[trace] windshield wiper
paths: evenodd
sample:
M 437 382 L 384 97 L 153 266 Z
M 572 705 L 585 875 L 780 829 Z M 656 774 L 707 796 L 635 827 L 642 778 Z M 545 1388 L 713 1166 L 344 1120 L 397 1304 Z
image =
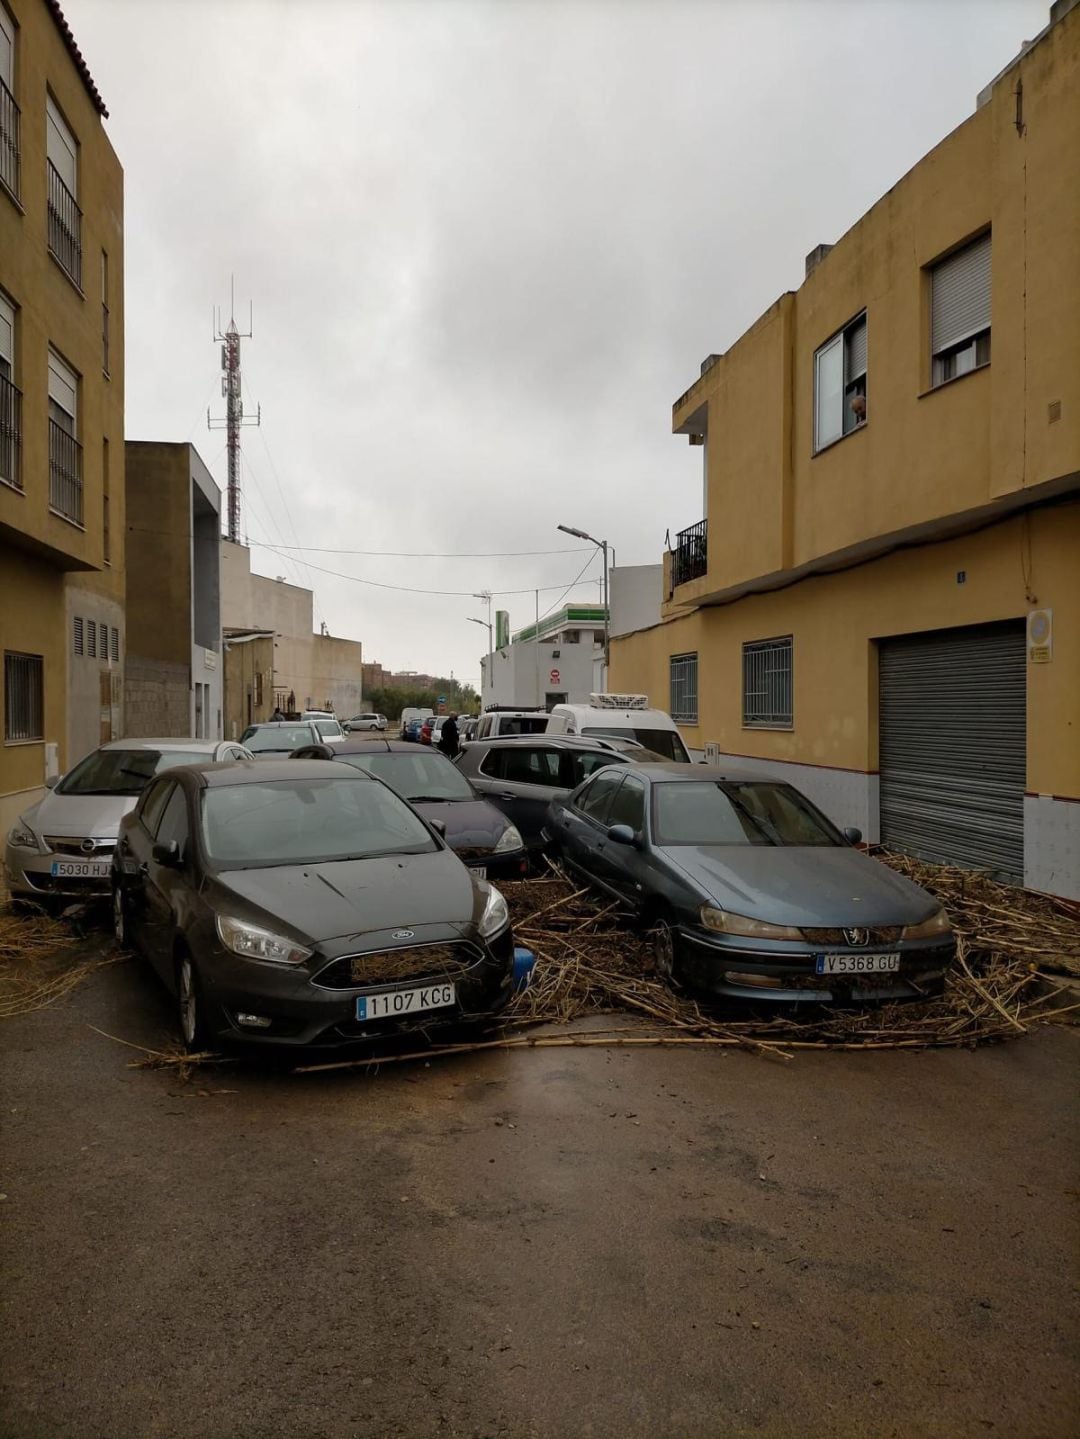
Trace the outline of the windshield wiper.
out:
M 462 796 L 432 795 L 425 794 L 407 795 L 406 797 L 411 803 L 430 802 L 451 802 L 455 799 L 466 798 Z
M 733 805 L 767 841 L 772 846 L 782 846 L 783 842 L 771 826 L 767 827 L 765 822 L 754 816 L 745 804 L 733 793 L 729 790 L 723 790 L 727 797 Z

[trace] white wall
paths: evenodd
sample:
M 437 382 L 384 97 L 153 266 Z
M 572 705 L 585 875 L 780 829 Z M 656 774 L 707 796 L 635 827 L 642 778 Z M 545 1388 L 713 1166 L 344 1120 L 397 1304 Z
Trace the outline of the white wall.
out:
M 661 620 L 660 611 L 663 595 L 663 564 L 614 567 L 609 572 L 610 606 L 610 632 L 613 637 L 655 625 Z
M 551 694 L 564 695 L 569 703 L 587 703 L 590 694 L 600 688 L 602 668 L 602 650 L 595 647 L 590 633 L 586 643 L 517 642 L 494 652 L 491 675 L 488 674 L 488 656 L 482 659 L 482 707 L 494 704 L 524 707 L 543 706 Z M 553 671 L 558 671 L 558 680 L 551 679 Z

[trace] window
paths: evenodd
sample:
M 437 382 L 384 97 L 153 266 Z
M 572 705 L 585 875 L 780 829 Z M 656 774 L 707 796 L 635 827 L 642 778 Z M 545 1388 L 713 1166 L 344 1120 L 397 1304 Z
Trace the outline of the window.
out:
M 78 377 L 51 347 L 48 354 L 48 405 L 50 488 L 50 508 L 56 513 L 81 526 L 83 517 L 82 454 L 77 438 L 77 415 Z
M 165 778 L 148 787 L 140 808 L 140 819 L 147 831 L 153 835 L 166 803 L 175 786 L 175 782 Z
M 110 637 L 110 657 L 113 662 L 119 662 L 119 635 L 117 627 L 112 627 Z
M 166 844 L 176 841 L 182 854 L 186 850 L 189 834 L 189 828 L 186 795 L 182 785 L 178 783 L 173 786 L 172 793 L 162 813 L 155 837 L 157 843 Z
M 97 630 L 96 623 L 91 620 L 86 623 L 86 654 L 90 657 L 97 658 Z
M 102 622 L 99 626 L 99 643 L 98 647 L 100 659 L 107 660 L 109 656 L 109 627 Z
M 818 451 L 865 423 L 867 410 L 867 320 L 865 312 L 849 324 L 816 352 L 814 367 L 814 406 L 815 422 L 814 451 Z
M 570 787 L 574 787 L 598 769 L 612 764 L 625 763 L 623 757 L 615 753 L 604 751 L 598 751 L 594 753 L 575 753 L 569 756 L 571 760 L 576 776 Z
M 256 706 L 262 706 L 263 702 L 263 672 L 255 672 L 254 677 L 254 702 Z
M 77 204 L 78 182 L 78 147 L 75 139 L 50 95 L 46 104 L 48 198 L 47 202 L 48 246 L 50 252 L 73 281 L 81 290 L 81 212 Z
M 76 615 L 73 619 L 73 650 L 75 655 L 84 655 L 85 651 L 84 640 L 84 623 L 83 618 Z
M 698 723 L 698 653 L 671 656 L 670 663 L 670 712 L 672 719 L 678 722 L 694 724 Z
M 610 826 L 621 824 L 627 825 L 637 834 L 644 829 L 645 801 L 645 790 L 643 782 L 634 776 L 627 775 L 615 796 L 606 822 Z
M 20 193 L 20 110 L 14 98 L 15 80 L 15 25 L 4 6 L 0 2 L 0 181 L 17 201 Z
M 792 640 L 791 636 L 743 644 L 743 726 L 749 728 L 791 728 L 793 723 L 792 688 Z
M 9 651 L 4 654 L 4 688 L 5 742 L 10 743 L 43 740 L 43 656 Z
M 584 789 L 577 800 L 577 808 L 584 814 L 600 823 L 604 822 L 606 811 L 623 776 L 622 769 L 602 770 Z
M 110 503 L 110 455 L 108 438 L 103 437 L 102 454 L 102 527 L 103 561 L 105 566 L 111 566 Z
M 15 351 L 15 307 L 0 293 L 0 480 L 21 490 L 21 393 L 14 383 Z
M 932 385 L 936 386 L 989 363 L 991 332 L 991 236 L 987 233 L 939 263 L 931 269 L 931 308 Z
M 110 361 L 109 344 L 110 340 L 109 321 L 109 290 L 108 257 L 107 252 L 101 251 L 101 293 L 102 315 L 102 364 L 104 376 L 108 378 L 110 374 Z

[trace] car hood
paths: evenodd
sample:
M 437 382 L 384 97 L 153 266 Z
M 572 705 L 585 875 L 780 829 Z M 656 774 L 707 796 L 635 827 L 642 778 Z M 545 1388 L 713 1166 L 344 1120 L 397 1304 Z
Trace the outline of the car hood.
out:
M 478 923 L 485 899 L 460 860 L 448 850 L 431 853 L 219 872 L 214 879 L 226 902 L 241 900 L 241 911 L 249 906 L 259 911 L 258 922 L 281 925 L 310 944 L 322 944 L 333 939 L 358 937 L 372 932 L 439 924 L 463 931 Z M 240 911 L 236 917 L 255 918 Z
M 442 821 L 446 827 L 446 841 L 453 850 L 492 850 L 510 823 L 504 814 L 489 802 L 482 799 L 457 801 L 431 801 L 415 802 L 414 806 L 429 821 Z
M 135 808 L 139 795 L 65 795 L 51 790 L 28 814 L 28 821 L 38 834 L 77 837 L 115 838 L 122 817 Z
M 940 907 L 936 898 L 892 869 L 851 847 L 741 846 L 672 846 L 661 850 L 667 860 L 693 880 L 717 906 L 777 924 L 829 927 L 908 924 L 926 919 Z

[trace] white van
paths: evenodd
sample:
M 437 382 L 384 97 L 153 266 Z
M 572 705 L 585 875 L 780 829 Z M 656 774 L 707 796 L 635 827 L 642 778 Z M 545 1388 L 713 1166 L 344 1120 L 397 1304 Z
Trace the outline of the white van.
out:
M 549 730 L 549 714 L 545 708 L 518 708 L 494 706 L 480 717 L 474 739 L 481 740 L 516 735 L 543 733 Z
M 589 705 L 571 704 L 558 704 L 552 707 L 547 728 L 548 733 L 575 734 L 596 738 L 631 739 L 669 760 L 690 763 L 691 758 L 675 723 L 665 711 L 649 708 L 649 697 L 643 694 L 593 693 Z
M 400 720 L 402 737 L 405 737 L 408 726 L 411 721 L 419 720 L 421 724 L 429 718 L 434 718 L 434 711 L 428 707 L 405 707 L 402 711 Z

